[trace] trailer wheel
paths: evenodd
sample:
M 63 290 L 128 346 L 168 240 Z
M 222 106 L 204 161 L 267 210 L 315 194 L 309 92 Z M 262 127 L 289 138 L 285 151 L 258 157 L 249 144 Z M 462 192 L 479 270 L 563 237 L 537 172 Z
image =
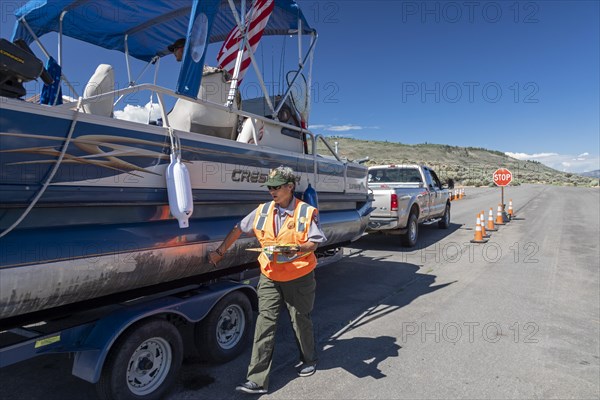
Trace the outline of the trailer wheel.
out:
M 239 291 L 235 291 L 222 298 L 213 308 L 208 316 L 197 324 L 195 328 L 195 336 L 196 346 L 199 351 L 202 358 L 214 363 L 222 363 L 232 360 L 243 352 L 249 340 L 252 317 L 252 311 L 250 302 L 247 296 Z
M 181 335 L 175 326 L 166 321 L 158 319 L 152 319 L 133 326 L 119 338 L 111 350 L 102 371 L 100 379 L 96 386 L 98 394 L 101 399 L 128 400 L 147 400 L 162 399 L 175 381 L 177 374 L 182 362 L 183 345 Z
M 441 219 L 438 223 L 438 227 L 441 229 L 448 229 L 450 225 L 450 216 L 451 218 L 450 204 L 446 203 L 445 210 L 444 214 Z
M 413 247 L 416 245 L 418 236 L 418 222 L 417 215 L 413 212 L 411 212 L 408 219 L 407 230 L 405 234 L 401 235 L 401 241 L 403 246 L 408 247 Z

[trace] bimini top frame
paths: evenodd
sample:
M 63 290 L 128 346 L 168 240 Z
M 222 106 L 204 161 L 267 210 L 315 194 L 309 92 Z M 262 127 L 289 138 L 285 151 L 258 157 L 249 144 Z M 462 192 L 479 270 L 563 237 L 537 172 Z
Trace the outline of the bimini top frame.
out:
M 168 45 L 183 37 L 187 39 L 176 92 L 196 99 L 201 80 L 207 44 L 225 40 L 233 26 L 243 27 L 247 6 L 254 6 L 258 0 L 154 0 L 150 2 L 133 2 L 126 0 L 32 0 L 16 11 L 17 23 L 12 39 L 23 39 L 29 43 L 35 40 L 42 47 L 38 38 L 49 32 L 55 31 L 59 33 L 59 63 L 62 63 L 62 35 L 68 36 L 109 49 L 120 51 L 125 54 L 130 85 L 134 85 L 128 60 L 129 56 L 155 64 L 157 59 L 169 54 Z M 273 2 L 273 9 L 262 35 L 283 35 L 298 34 L 300 44 L 302 35 L 311 35 L 311 41 L 306 57 L 299 56 L 299 71 L 277 106 L 269 105 L 274 117 L 290 94 L 291 88 L 308 61 L 312 62 L 317 35 L 307 22 L 302 12 L 294 0 L 265 0 Z M 270 99 L 257 63 L 251 53 L 251 59 L 267 103 Z M 237 88 L 239 72 L 234 72 L 234 88 Z M 49 57 L 49 53 L 44 49 L 45 56 Z M 65 80 L 75 94 L 73 87 Z M 244 41 L 248 41 L 246 32 Z

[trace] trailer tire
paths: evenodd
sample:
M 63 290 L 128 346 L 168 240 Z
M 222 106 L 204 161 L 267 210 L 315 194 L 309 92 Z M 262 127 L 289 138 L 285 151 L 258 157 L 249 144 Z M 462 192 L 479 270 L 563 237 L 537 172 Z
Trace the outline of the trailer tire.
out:
M 445 211 L 441 219 L 438 223 L 438 227 L 441 229 L 448 229 L 450 225 L 451 211 L 450 204 L 447 203 L 445 207 Z
M 417 216 L 415 212 L 411 212 L 408 219 L 407 230 L 405 234 L 401 235 L 401 242 L 404 247 L 412 247 L 416 246 L 418 237 L 418 220 Z
M 213 363 L 223 363 L 234 359 L 244 351 L 249 340 L 252 318 L 252 310 L 250 301 L 246 295 L 238 290 L 227 295 L 216 304 L 206 318 L 196 324 L 194 338 L 201 358 Z
M 181 336 L 178 330 L 173 324 L 161 319 L 150 319 L 132 326 L 125 333 L 120 336 L 111 349 L 101 373 L 100 381 L 96 384 L 97 393 L 101 399 L 126 400 L 156 400 L 164 398 L 166 394 L 175 381 L 182 362 L 183 344 Z

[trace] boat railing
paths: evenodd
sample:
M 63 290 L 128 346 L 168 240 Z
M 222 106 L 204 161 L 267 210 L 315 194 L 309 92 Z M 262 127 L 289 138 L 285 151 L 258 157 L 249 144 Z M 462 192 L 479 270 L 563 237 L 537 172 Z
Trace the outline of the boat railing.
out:
M 163 121 L 163 127 L 168 128 L 169 126 L 168 117 L 163 96 L 164 95 L 202 105 L 214 109 L 233 113 L 243 117 L 253 118 L 299 132 L 300 133 L 310 135 L 315 141 L 315 135 L 307 129 L 282 122 L 277 120 L 224 105 L 197 98 L 193 99 L 189 97 L 175 92 L 169 89 L 149 83 L 137 84 L 137 85 L 108 92 L 80 99 L 82 105 L 93 103 L 106 98 L 117 98 L 132 93 L 136 93 L 147 90 L 156 93 L 158 99 Z M 61 104 L 63 105 L 54 106 L 55 109 L 76 109 L 78 101 Z
M 313 154 L 317 154 L 317 145 L 319 140 L 323 142 L 327 149 L 330 151 L 337 161 L 344 162 L 335 151 L 327 141 L 323 135 L 319 134 L 315 135 Z
M 310 153 L 312 156 L 314 164 L 314 171 L 318 171 L 318 143 L 322 142 L 336 160 L 346 165 L 347 161 L 340 158 L 339 156 L 327 141 L 323 135 L 319 134 L 315 134 L 307 129 L 294 125 L 289 124 L 257 114 L 252 113 L 209 101 L 200 99 L 193 99 L 169 89 L 149 83 L 143 83 L 137 85 L 108 92 L 85 98 L 81 98 L 77 101 L 55 106 L 53 108 L 71 109 L 82 108 L 83 105 L 108 98 L 115 98 L 132 93 L 137 93 L 141 91 L 150 91 L 156 94 L 163 120 L 163 127 L 169 130 L 169 134 L 177 140 L 177 136 L 170 127 L 168 116 L 163 96 L 168 96 L 198 104 L 217 110 L 229 112 L 245 118 L 254 118 L 263 122 L 276 125 L 297 132 L 299 137 L 307 134 L 310 138 L 311 144 Z M 253 144 L 259 147 L 260 141 L 256 136 L 256 132 L 253 132 Z M 344 185 L 347 180 L 347 168 L 344 168 Z M 314 178 L 316 181 L 316 172 Z
M 164 95 L 198 104 L 217 110 L 229 112 L 242 117 L 252 118 L 298 132 L 299 135 L 308 135 L 312 141 L 311 152 L 314 156 L 318 153 L 317 149 L 317 145 L 319 141 L 323 142 L 325 146 L 337 161 L 344 162 L 338 155 L 324 137 L 320 134 L 315 134 L 307 129 L 286 123 L 260 115 L 225 105 L 197 98 L 193 99 L 185 95 L 176 93 L 172 90 L 150 83 L 144 83 L 84 98 L 81 98 L 77 101 L 66 103 L 52 107 L 56 109 L 76 109 L 78 104 L 82 105 L 93 103 L 106 98 L 118 98 L 131 93 L 137 93 L 143 91 L 150 91 L 156 93 L 163 122 L 163 127 L 169 129 L 168 113 L 165 107 Z M 259 140 L 255 137 L 253 143 L 255 145 L 259 145 Z

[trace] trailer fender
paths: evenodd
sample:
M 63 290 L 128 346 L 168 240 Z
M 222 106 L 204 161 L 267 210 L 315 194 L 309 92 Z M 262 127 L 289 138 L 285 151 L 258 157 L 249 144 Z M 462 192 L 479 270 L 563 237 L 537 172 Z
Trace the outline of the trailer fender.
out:
M 150 317 L 173 315 L 181 317 L 192 323 L 198 322 L 207 316 L 217 302 L 232 291 L 241 290 L 250 298 L 254 307 L 255 301 L 251 294 L 255 293 L 255 289 L 248 285 L 226 281 L 207 286 L 188 296 L 179 296 L 171 295 L 158 298 L 132 306 L 125 306 L 117 311 L 97 321 L 83 341 L 80 348 L 85 348 L 90 350 L 79 351 L 75 353 L 72 374 L 91 383 L 97 383 L 100 378 L 101 372 L 107 356 L 116 340 L 131 326 L 135 323 Z

